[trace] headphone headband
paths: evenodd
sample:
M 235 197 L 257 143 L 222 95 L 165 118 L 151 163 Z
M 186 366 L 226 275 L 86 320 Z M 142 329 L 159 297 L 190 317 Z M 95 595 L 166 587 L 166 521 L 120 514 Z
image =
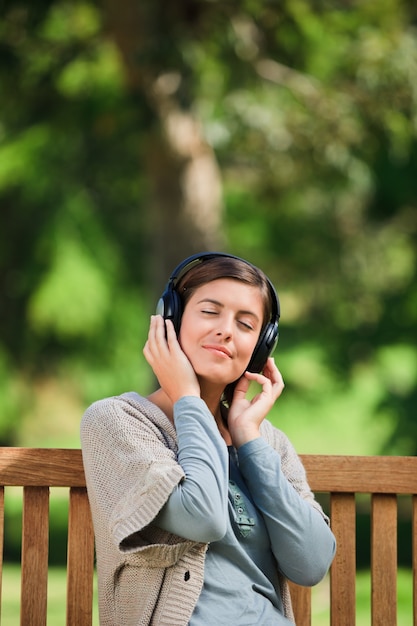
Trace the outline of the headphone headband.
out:
M 228 253 L 216 252 L 202 252 L 190 256 L 177 265 L 177 266 L 173 271 L 165 288 L 175 289 L 177 285 L 185 274 L 194 267 L 206 261 L 216 257 L 224 257 L 240 261 L 257 271 L 261 271 L 255 265 L 240 257 Z M 278 323 L 280 316 L 280 304 L 278 296 L 274 286 L 268 277 L 262 272 L 266 279 L 270 291 L 272 308 L 271 315 L 271 320 L 275 319 Z
M 211 252 L 203 252 L 190 256 L 180 263 L 173 271 L 157 306 L 157 313 L 161 315 L 166 319 L 171 319 L 178 335 L 180 329 L 182 313 L 182 304 L 181 299 L 176 289 L 177 285 L 184 275 L 194 267 L 206 261 L 216 257 L 223 257 L 238 260 L 257 271 L 260 272 L 259 268 L 242 258 L 227 253 Z M 262 330 L 256 346 L 247 369 L 253 372 L 258 372 L 262 371 L 267 359 L 275 348 L 278 340 L 278 324 L 280 316 L 280 305 L 278 296 L 272 283 L 266 275 L 262 272 L 266 279 L 268 285 L 271 298 L 271 318 Z

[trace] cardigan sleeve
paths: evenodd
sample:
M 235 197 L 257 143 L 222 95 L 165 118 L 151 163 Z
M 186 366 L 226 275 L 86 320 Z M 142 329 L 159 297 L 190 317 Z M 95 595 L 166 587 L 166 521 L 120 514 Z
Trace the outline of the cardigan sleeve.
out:
M 120 396 L 98 401 L 89 407 L 82 418 L 80 433 L 88 493 L 94 520 L 108 528 L 116 546 L 122 549 L 122 543 L 130 536 L 146 527 L 155 517 L 166 501 L 174 488 L 186 475 L 176 459 L 176 452 L 173 444 L 167 445 L 167 435 L 140 411 L 140 405 Z

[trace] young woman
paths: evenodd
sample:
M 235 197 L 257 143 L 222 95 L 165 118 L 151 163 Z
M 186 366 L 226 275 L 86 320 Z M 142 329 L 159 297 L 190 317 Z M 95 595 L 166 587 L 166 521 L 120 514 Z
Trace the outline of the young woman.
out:
M 221 253 L 205 253 L 188 258 L 175 269 L 151 322 L 144 353 L 159 382 L 159 388 L 146 398 L 132 392 L 97 402 L 86 411 L 81 426 L 83 457 L 96 540 L 100 621 L 101 626 L 163 625 L 168 626 L 279 626 L 293 623 L 287 579 L 302 585 L 313 586 L 325 576 L 335 553 L 335 541 L 326 517 L 309 489 L 303 467 L 288 438 L 265 419 L 285 386 L 271 355 L 278 335 L 279 302 L 272 284 L 261 271 L 242 259 Z M 251 400 L 247 396 L 250 381 L 257 381 L 260 391 Z

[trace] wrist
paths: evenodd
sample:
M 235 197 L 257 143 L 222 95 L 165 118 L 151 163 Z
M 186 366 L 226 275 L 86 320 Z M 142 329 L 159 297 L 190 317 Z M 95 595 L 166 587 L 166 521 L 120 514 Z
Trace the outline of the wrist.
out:
M 175 404 L 184 399 L 189 398 L 198 398 L 202 397 L 197 393 L 193 393 L 189 392 L 190 393 L 185 393 L 182 395 L 180 395 L 173 400 L 173 404 Z
M 233 444 L 235 448 L 239 448 L 243 445 L 249 442 L 261 437 L 258 427 L 252 427 L 250 428 L 246 427 L 244 428 L 235 430 L 234 432 L 230 432 Z

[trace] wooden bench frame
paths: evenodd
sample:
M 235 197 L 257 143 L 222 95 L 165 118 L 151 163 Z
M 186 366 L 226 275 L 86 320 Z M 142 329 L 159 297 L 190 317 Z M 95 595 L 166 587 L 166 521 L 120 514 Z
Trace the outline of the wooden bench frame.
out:
M 412 496 L 412 543 L 413 583 L 413 625 L 417 626 L 417 457 L 376 457 L 309 455 L 301 455 L 313 491 L 330 494 L 330 512 L 332 527 L 338 541 L 338 551 L 330 572 L 330 603 L 331 626 L 355 626 L 356 521 L 355 493 L 371 493 L 371 626 L 395 626 L 397 603 L 397 496 L 406 494 Z M 49 487 L 68 487 L 69 493 L 66 625 L 71 626 L 92 626 L 94 562 L 94 538 L 80 449 L 0 448 L 0 549 L 3 554 L 4 534 L 4 486 L 23 486 L 22 548 L 21 571 L 21 625 L 45 626 L 47 610 L 48 546 L 49 522 Z M 291 585 L 297 626 L 311 626 L 311 589 Z M 0 565 L 0 578 L 2 573 L 2 559 Z

